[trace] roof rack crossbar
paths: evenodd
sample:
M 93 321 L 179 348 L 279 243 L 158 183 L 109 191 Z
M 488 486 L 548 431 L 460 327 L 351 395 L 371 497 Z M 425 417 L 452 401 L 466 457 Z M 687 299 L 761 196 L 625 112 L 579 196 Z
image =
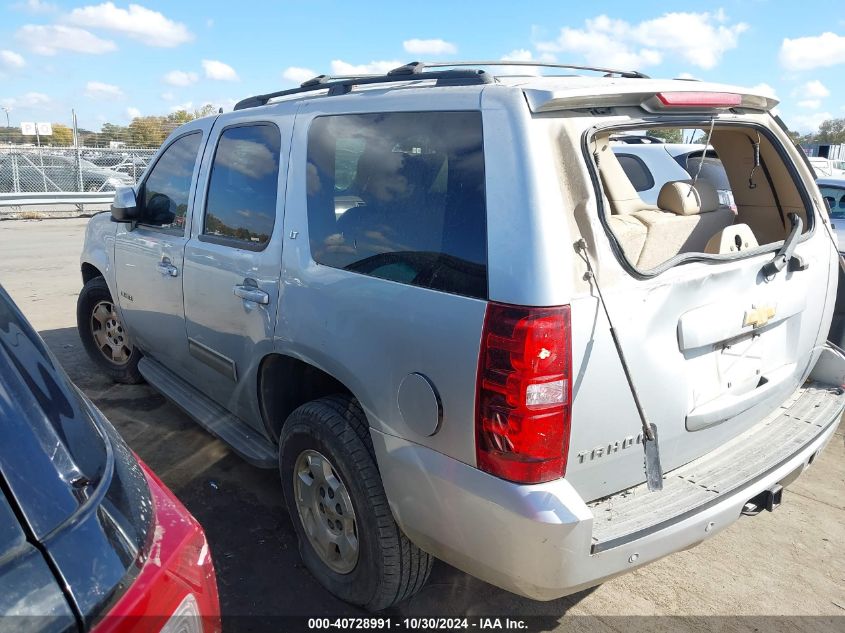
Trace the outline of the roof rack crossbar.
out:
M 271 99 L 327 89 L 330 96 L 350 93 L 354 86 L 427 80 L 434 80 L 438 86 L 472 85 L 492 83 L 493 79 L 490 74 L 482 70 L 444 70 L 424 73 L 419 70 L 404 70 L 413 66 L 412 63 L 393 70 L 384 75 L 362 75 L 335 77 L 321 75 L 302 83 L 299 87 L 250 97 L 240 101 L 235 105 L 234 110 L 239 110 L 266 105 Z
M 299 87 L 249 97 L 240 101 L 235 105 L 234 110 L 239 110 L 266 105 L 271 99 L 327 89 L 330 96 L 350 93 L 354 86 L 398 82 L 425 80 L 435 80 L 438 86 L 470 85 L 492 83 L 493 77 L 483 69 L 475 68 L 468 70 L 438 70 L 422 72 L 426 69 L 490 66 L 518 66 L 552 68 L 590 71 L 603 73 L 609 77 L 616 75 L 625 78 L 648 78 L 648 76 L 633 70 L 627 71 L 599 67 L 563 64 L 535 61 L 486 60 L 481 61 L 431 62 L 415 61 L 393 69 L 383 75 L 358 75 L 340 76 L 320 75 L 302 83 Z
M 432 62 L 413 62 L 401 68 L 414 67 L 414 72 L 419 72 L 424 68 L 460 67 L 465 66 L 516 66 L 533 67 L 554 68 L 600 72 L 610 76 L 615 75 L 625 78 L 646 78 L 650 77 L 636 70 L 623 70 L 591 66 L 553 63 L 553 62 L 513 60 L 482 60 L 480 61 Z

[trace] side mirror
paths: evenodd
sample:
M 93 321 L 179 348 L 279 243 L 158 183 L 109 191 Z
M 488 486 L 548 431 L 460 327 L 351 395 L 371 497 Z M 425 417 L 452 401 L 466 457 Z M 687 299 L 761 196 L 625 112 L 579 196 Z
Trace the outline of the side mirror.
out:
M 140 216 L 140 211 L 138 208 L 135 193 L 133 188 L 129 186 L 125 186 L 116 188 L 114 199 L 111 206 L 111 217 L 112 221 L 122 223 L 129 223 L 137 221 Z

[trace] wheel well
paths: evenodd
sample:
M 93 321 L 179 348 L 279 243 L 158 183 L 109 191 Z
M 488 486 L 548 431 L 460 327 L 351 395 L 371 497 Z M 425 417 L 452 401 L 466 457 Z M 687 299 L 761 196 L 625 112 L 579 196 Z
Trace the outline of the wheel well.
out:
M 91 280 L 95 278 L 103 275 L 96 267 L 91 264 L 86 262 L 82 264 L 81 269 L 83 284 L 87 283 Z
M 322 370 L 302 360 L 274 353 L 263 360 L 259 372 L 258 389 L 259 403 L 264 423 L 274 439 L 278 439 L 284 422 L 293 411 L 300 406 L 315 399 L 338 394 L 353 395 L 349 389 L 334 377 Z

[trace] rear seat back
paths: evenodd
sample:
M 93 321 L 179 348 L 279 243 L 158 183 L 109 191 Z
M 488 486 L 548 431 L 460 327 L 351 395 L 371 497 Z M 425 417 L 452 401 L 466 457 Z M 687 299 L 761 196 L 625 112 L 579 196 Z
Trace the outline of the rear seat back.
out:
M 680 253 L 687 252 L 704 252 L 710 238 L 732 224 L 736 216 L 731 209 L 719 206 L 718 194 L 712 184 L 702 181 L 683 180 L 666 182 L 662 187 L 657 200 L 659 210 L 647 210 L 635 212 L 634 216 L 646 226 L 647 235 L 637 263 L 638 268 L 648 270 Z

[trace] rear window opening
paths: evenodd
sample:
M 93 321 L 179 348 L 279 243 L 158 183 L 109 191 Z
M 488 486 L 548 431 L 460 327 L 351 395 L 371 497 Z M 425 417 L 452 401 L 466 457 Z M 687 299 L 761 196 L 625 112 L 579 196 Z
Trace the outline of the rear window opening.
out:
M 808 210 L 794 176 L 770 137 L 761 128 L 751 125 L 715 124 L 711 132 L 709 122 L 698 127 L 653 127 L 634 129 L 597 131 L 587 144 L 595 160 L 604 198 L 602 206 L 605 223 L 629 264 L 639 272 L 659 272 L 671 265 L 701 255 L 741 255 L 745 251 L 777 243 L 785 239 L 791 230 L 790 214 L 796 213 L 802 220 L 804 234 L 811 228 Z

